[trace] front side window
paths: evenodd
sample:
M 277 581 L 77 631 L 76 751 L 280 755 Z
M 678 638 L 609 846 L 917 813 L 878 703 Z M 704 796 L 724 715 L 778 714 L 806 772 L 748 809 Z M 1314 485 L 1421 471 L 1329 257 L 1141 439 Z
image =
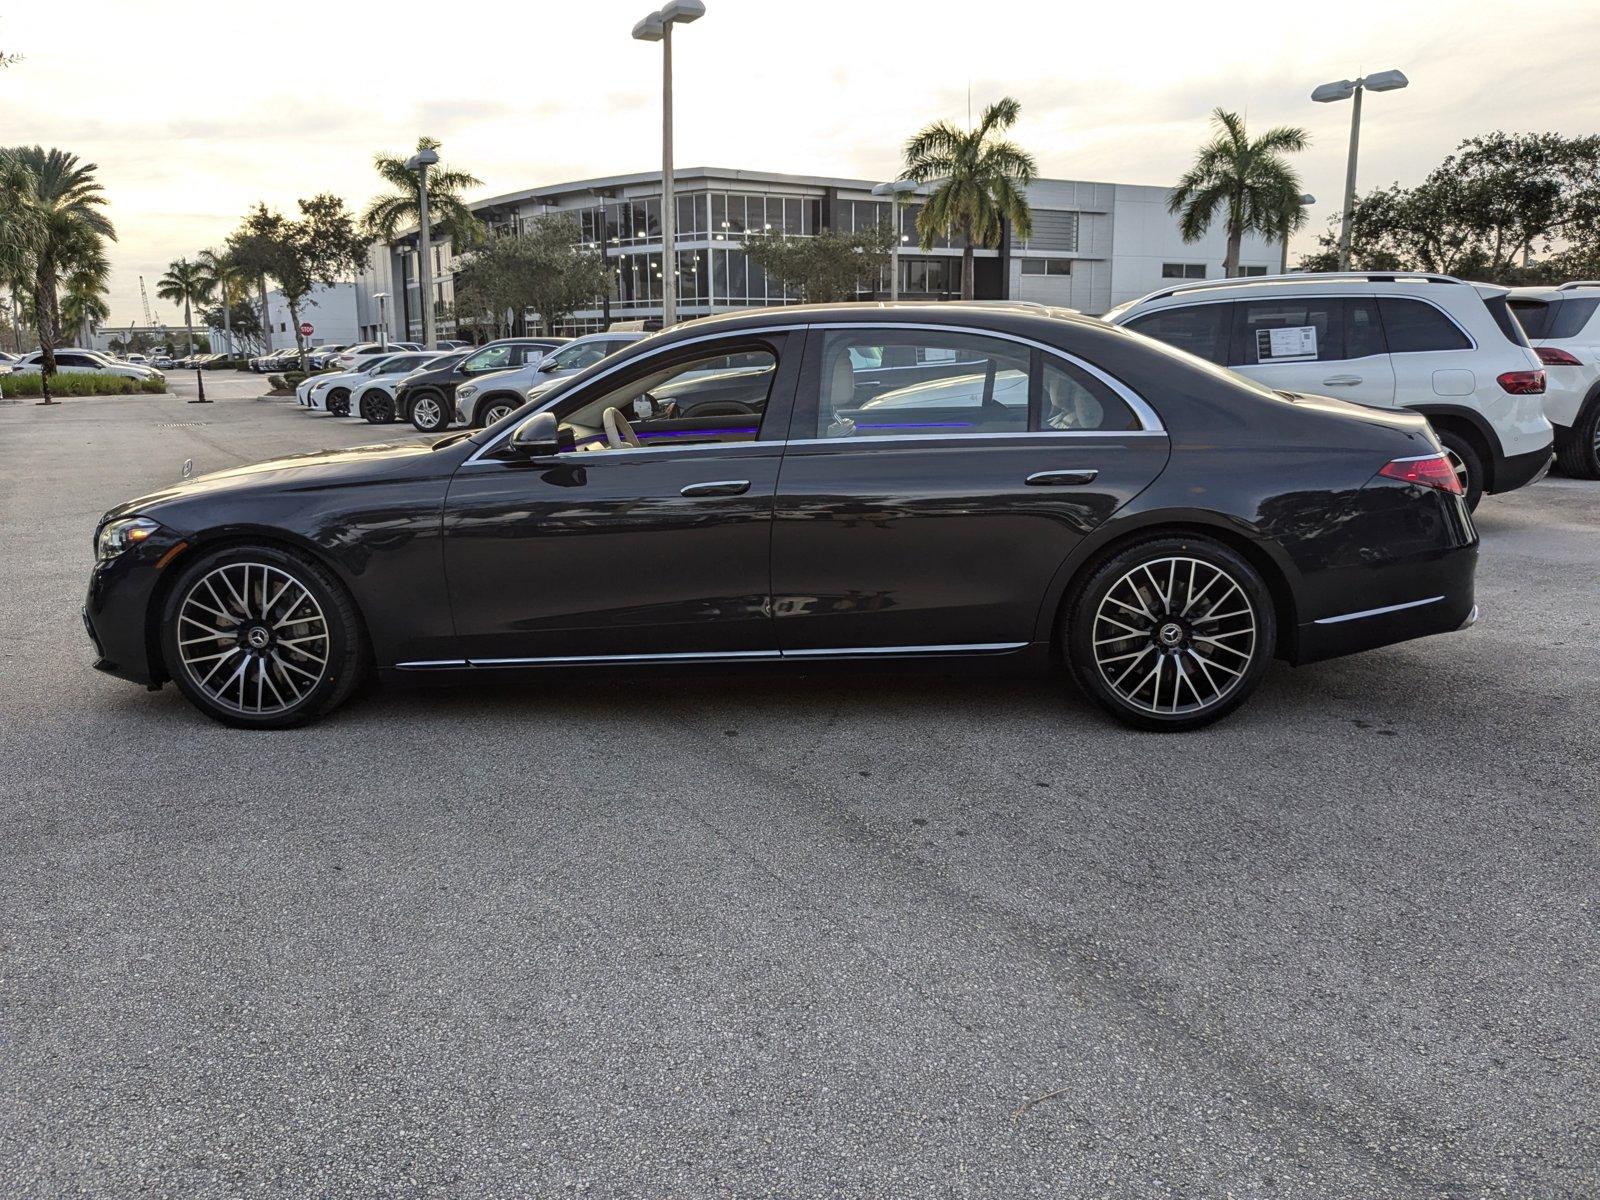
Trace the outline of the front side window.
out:
M 1471 342 L 1452 321 L 1432 305 L 1416 300 L 1385 296 L 1379 297 L 1378 302 L 1389 351 L 1399 353 L 1471 349 Z
M 1238 301 L 1235 306 L 1236 332 L 1234 364 L 1247 366 L 1337 360 L 1344 358 L 1343 300 L 1335 298 L 1282 299 Z
M 508 345 L 497 345 L 487 347 L 463 361 L 462 368 L 466 373 L 479 373 L 503 369 L 510 364 L 512 347 Z
M 1227 366 L 1232 304 L 1228 303 L 1212 303 L 1159 310 L 1136 317 L 1126 322 L 1125 328 L 1166 343 L 1218 365 Z
M 576 452 L 686 445 L 748 442 L 758 439 L 779 364 L 772 349 L 752 346 L 732 353 L 707 354 L 652 369 L 642 363 L 643 373 L 633 373 L 626 381 L 578 401 L 579 407 L 563 415 L 563 427 L 571 431 Z
M 1022 345 L 962 332 L 866 329 L 829 332 L 823 340 L 819 399 L 813 427 L 794 436 L 827 438 L 1026 432 L 1029 427 L 1030 350 Z

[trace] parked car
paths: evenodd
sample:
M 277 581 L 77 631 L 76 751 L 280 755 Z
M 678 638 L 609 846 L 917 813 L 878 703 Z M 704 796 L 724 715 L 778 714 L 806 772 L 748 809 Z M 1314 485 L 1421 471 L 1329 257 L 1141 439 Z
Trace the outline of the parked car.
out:
M 1447 453 L 1422 415 L 1282 392 L 1101 322 L 1014 309 L 947 305 L 805 305 L 710 318 L 675 328 L 586 369 L 542 409 L 535 401 L 497 426 L 432 441 L 294 457 L 193 478 L 112 508 L 99 522 L 85 620 L 102 670 L 153 687 L 170 680 L 203 712 L 226 724 L 267 729 L 311 722 L 344 701 L 368 672 L 482 680 L 531 669 L 931 659 L 1041 671 L 1063 662 L 1085 693 L 1119 719 L 1142 728 L 1186 729 L 1217 719 L 1245 702 L 1277 655 L 1299 664 L 1467 626 L 1473 619 L 1477 535 Z M 698 401 L 691 375 L 740 408 L 722 416 L 681 417 Z M 874 399 L 924 384 L 939 385 L 932 404 L 873 406 Z M 1027 375 L 1030 405 L 993 403 L 998 380 Z M 744 361 L 737 392 L 720 364 Z
M 480 376 L 458 386 L 455 399 L 458 419 L 470 426 L 490 425 L 519 408 L 536 394 L 542 394 L 561 380 L 577 373 L 611 354 L 648 336 L 641 332 L 592 334 L 579 337 L 521 366 Z
M 1353 272 L 1202 281 L 1168 287 L 1107 312 L 1104 320 L 1171 344 L 1280 390 L 1303 394 L 1330 394 L 1379 408 L 1407 408 L 1429 417 L 1462 480 L 1470 510 L 1484 493 L 1504 493 L 1540 479 L 1551 461 L 1552 430 L 1542 411 L 1545 372 L 1506 303 L 1506 288 L 1421 273 Z
M 389 424 L 399 420 L 398 390 L 406 386 L 407 382 L 429 372 L 446 372 L 467 356 L 467 351 L 459 350 L 450 353 L 430 356 L 427 362 L 405 375 L 384 377 L 380 380 L 374 380 L 360 391 L 359 397 L 353 400 L 352 410 L 371 424 Z
M 333 357 L 347 349 L 349 344 L 332 343 L 320 345 L 312 349 L 309 353 L 309 364 L 312 370 L 320 370 L 329 365 Z
M 144 366 L 150 365 L 145 355 L 137 352 L 131 352 L 122 357 L 124 361 L 130 364 Z
M 1553 288 L 1514 288 L 1507 299 L 1544 367 L 1548 381 L 1544 399 L 1544 413 L 1553 425 L 1557 459 L 1566 474 L 1585 479 L 1600 479 L 1600 281 L 1576 281 Z
M 260 373 L 273 374 L 300 369 L 299 351 L 294 346 L 274 351 L 251 361 L 252 369 Z
M 150 360 L 150 365 L 158 369 L 170 369 L 173 365 L 173 361 L 170 355 L 162 354 L 157 354 Z
M 435 349 L 442 352 L 451 352 L 457 350 L 472 349 L 472 343 L 464 340 L 448 339 L 438 339 L 435 344 Z
M 364 364 L 362 360 L 382 356 L 386 356 L 403 351 L 422 351 L 421 345 L 413 342 L 390 342 L 383 344 L 376 342 L 366 342 L 353 345 L 333 357 L 327 364 L 345 371 L 356 369 Z
M 54 351 L 57 371 L 64 373 L 100 373 L 138 379 L 162 378 L 161 373 L 146 366 L 119 362 L 99 352 L 70 347 L 60 347 Z M 37 371 L 41 369 L 42 352 L 36 350 L 21 357 L 14 367 L 16 372 Z
M 359 367 L 348 371 L 330 371 L 309 377 L 297 387 L 296 394 L 305 407 L 314 411 L 326 411 L 333 416 L 350 416 L 353 391 L 381 373 L 408 373 L 431 356 L 421 352 L 403 351 L 379 356 L 362 356 Z M 401 363 L 410 363 L 401 370 Z
M 389 421 L 394 420 L 395 409 L 393 391 L 399 380 L 411 374 L 429 368 L 448 356 L 436 352 L 420 351 L 394 355 L 367 369 L 365 380 L 351 385 L 341 415 L 357 415 L 375 424 L 374 417 L 387 412 Z
M 504 339 L 489 343 L 470 353 L 450 368 L 424 372 L 397 389 L 396 400 L 401 416 L 421 431 L 432 433 L 446 429 L 455 417 L 457 387 L 472 377 L 536 363 L 547 353 L 570 339 L 550 337 Z

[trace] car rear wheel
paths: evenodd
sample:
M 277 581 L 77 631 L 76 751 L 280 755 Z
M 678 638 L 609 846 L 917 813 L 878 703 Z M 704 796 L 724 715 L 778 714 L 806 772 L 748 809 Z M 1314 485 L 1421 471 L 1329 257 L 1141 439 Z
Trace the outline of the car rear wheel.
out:
M 1258 571 L 1240 555 L 1220 543 L 1204 537 L 1169 537 L 1149 540 L 1124 549 L 1099 565 L 1073 592 L 1067 601 L 1064 654 L 1071 674 L 1084 692 L 1123 722 L 1143 729 L 1180 730 L 1201 727 L 1236 709 L 1258 685 L 1271 660 L 1276 642 L 1276 622 L 1271 596 Z
M 342 702 L 360 681 L 365 669 L 365 639 L 354 603 L 337 579 L 318 563 L 273 546 L 243 546 L 203 555 L 183 570 L 162 608 L 160 634 L 166 669 L 183 694 L 205 714 L 222 723 L 243 728 L 287 728 L 317 720 Z
M 361 414 L 366 421 L 373 424 L 382 424 L 391 423 L 396 420 L 394 399 L 386 393 L 379 391 L 363 397 Z
M 434 433 L 442 431 L 449 423 L 445 402 L 440 394 L 430 392 L 417 395 L 411 406 L 411 421 L 415 428 L 426 433 Z
M 1481 499 L 1484 487 L 1484 472 L 1481 459 L 1473 445 L 1468 439 L 1452 430 L 1436 430 L 1440 442 L 1461 485 L 1468 511 L 1475 510 Z
M 1600 479 L 1600 396 L 1595 396 L 1587 404 L 1572 428 L 1558 436 L 1556 444 L 1557 460 L 1564 473 L 1575 478 Z

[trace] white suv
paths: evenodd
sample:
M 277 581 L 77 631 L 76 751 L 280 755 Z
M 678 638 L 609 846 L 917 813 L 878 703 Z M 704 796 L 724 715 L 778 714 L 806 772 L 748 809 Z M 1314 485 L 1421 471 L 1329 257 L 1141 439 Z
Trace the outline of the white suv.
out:
M 1540 362 L 1508 306 L 1506 288 L 1431 274 L 1360 272 L 1203 281 L 1163 289 L 1105 313 L 1106 321 L 1163 341 L 1286 392 L 1330 395 L 1376 407 L 1406 407 L 1427 415 L 1461 477 L 1469 506 L 1475 507 L 1482 493 L 1504 493 L 1539 479 L 1550 465 L 1553 434 L 1541 406 L 1547 381 Z
M 1547 383 L 1543 410 L 1554 427 L 1557 459 L 1566 474 L 1585 479 L 1600 479 L 1600 281 L 1579 281 L 1555 287 L 1528 287 L 1512 289 L 1507 300 L 1546 369 Z

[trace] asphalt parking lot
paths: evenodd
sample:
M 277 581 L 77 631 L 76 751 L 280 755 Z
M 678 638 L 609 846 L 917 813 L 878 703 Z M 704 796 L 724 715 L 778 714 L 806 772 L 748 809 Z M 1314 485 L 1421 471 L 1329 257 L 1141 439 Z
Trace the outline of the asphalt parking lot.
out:
M 95 673 L 79 616 L 95 520 L 105 508 L 181 473 L 392 434 L 262 399 L 259 378 L 217 376 L 210 408 L 153 397 L 0 404 L 0 486 L 11 544 L 0 571 L 0 1196 L 210 1197 L 819 1196 L 1543 1197 L 1600 1195 L 1600 946 L 1595 911 L 1600 750 L 1600 484 L 1556 478 L 1481 506 L 1480 625 L 1469 631 L 1296 670 L 1279 665 L 1243 712 L 1197 735 L 1140 735 L 1105 721 L 1065 683 L 887 674 L 539 680 L 489 691 L 374 689 L 311 730 L 250 736 L 206 722 L 171 688 L 155 694 Z

